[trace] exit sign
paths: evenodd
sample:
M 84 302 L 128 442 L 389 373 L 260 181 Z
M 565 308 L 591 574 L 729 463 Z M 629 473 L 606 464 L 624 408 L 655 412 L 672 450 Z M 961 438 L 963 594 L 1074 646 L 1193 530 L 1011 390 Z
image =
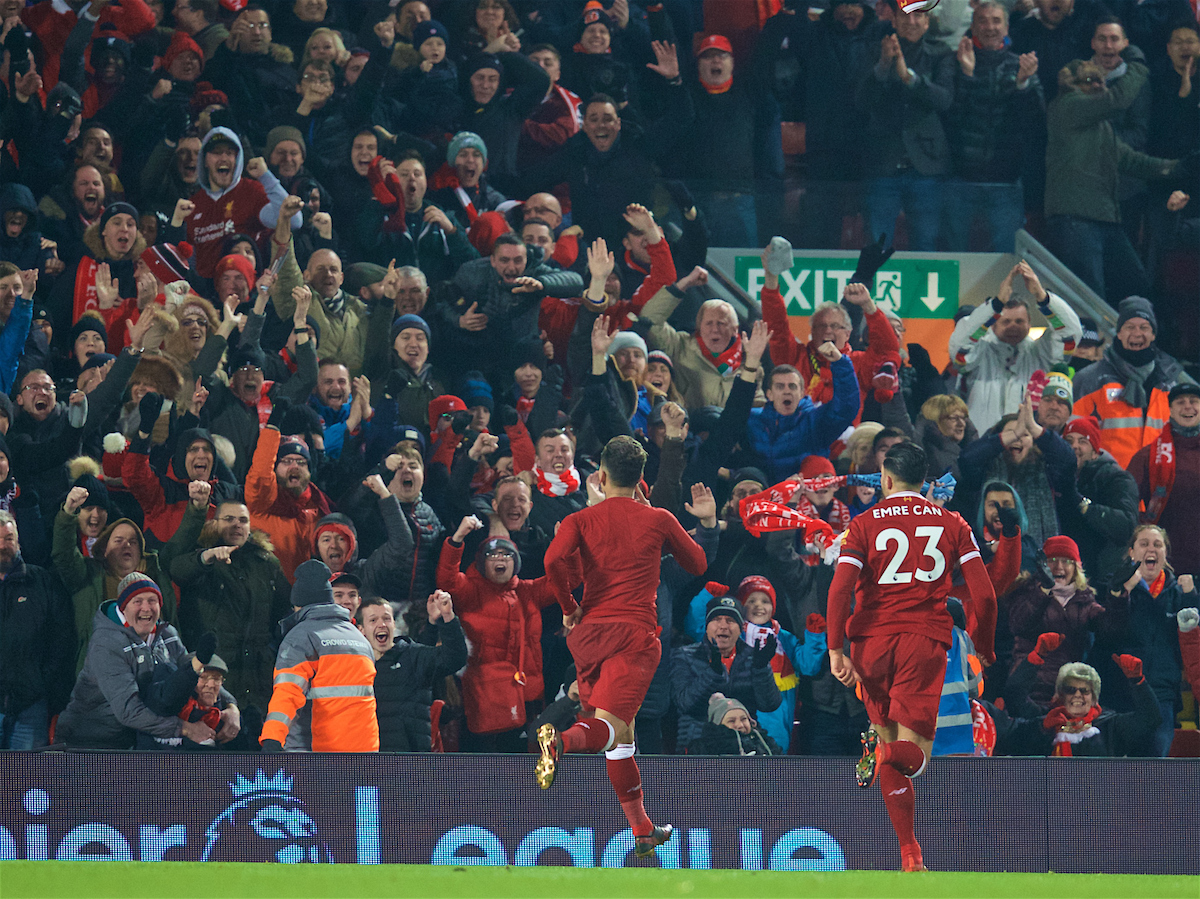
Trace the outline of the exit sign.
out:
M 959 306 L 959 262 L 955 260 L 898 258 L 892 257 L 876 275 L 874 297 L 879 306 L 904 318 L 951 319 Z M 779 287 L 789 316 L 809 316 L 818 303 L 839 301 L 853 273 L 857 257 L 834 259 L 797 257 L 791 270 L 781 273 Z M 754 299 L 759 299 L 765 273 L 758 255 L 735 256 L 735 281 Z

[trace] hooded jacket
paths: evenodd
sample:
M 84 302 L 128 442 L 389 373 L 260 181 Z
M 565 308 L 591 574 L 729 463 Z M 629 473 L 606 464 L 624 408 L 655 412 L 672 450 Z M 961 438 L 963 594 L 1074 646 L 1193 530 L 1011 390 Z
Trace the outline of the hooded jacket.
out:
M 233 131 L 224 127 L 215 127 L 202 140 L 198 172 L 201 189 L 196 191 L 190 198 L 196 207 L 186 223 L 187 237 L 194 247 L 196 271 L 204 278 L 212 278 L 221 254 L 222 241 L 230 233 L 244 233 L 259 239 L 276 226 L 280 208 L 287 195 L 277 178 L 268 169 L 258 180 L 243 177 L 245 157 L 241 141 Z M 237 149 L 232 183 L 228 188 L 220 189 L 211 187 L 205 159 L 208 144 L 218 135 L 232 141 Z M 302 224 L 302 213 L 296 213 L 292 220 L 293 227 L 299 229 Z
M 340 571 L 360 577 L 365 592 L 399 600 L 394 586 L 406 580 L 408 560 L 412 558 L 413 538 L 399 501 L 394 495 L 377 498 L 377 505 L 387 533 L 387 540 L 364 560 L 358 558 L 359 545 L 357 529 L 350 517 L 341 513 L 332 513 L 321 518 L 314 529 L 313 558 L 320 558 L 316 546 L 319 532 L 324 525 L 333 524 L 345 529 L 351 537 L 350 555 Z
M 26 185 L 10 181 L 0 186 L 0 224 L 8 211 L 21 211 L 27 214 L 28 222 L 18 237 L 14 238 L 7 237 L 7 229 L 0 229 L 0 260 L 14 263 L 22 270 L 40 268 L 51 255 L 51 251 L 42 249 L 38 210 L 33 194 Z
M 200 558 L 205 550 L 221 545 L 217 523 L 210 521 L 205 524 L 197 542 L 171 560 L 170 575 L 180 587 L 180 623 L 183 634 L 190 643 L 206 632 L 215 633 L 222 658 L 230 668 L 224 684 L 243 709 L 252 705 L 265 712 L 272 693 L 272 675 L 276 655 L 272 647 L 276 624 L 290 613 L 290 587 L 267 535 L 254 529 L 246 543 L 232 553 L 229 564 L 217 562 L 206 564 Z
M 127 488 L 143 509 L 146 534 L 153 546 L 163 544 L 178 530 L 189 501 L 189 485 L 191 480 L 186 473 L 186 455 L 191 444 L 198 440 L 206 441 L 213 458 L 209 481 L 211 491 L 207 515 L 211 518 L 220 502 L 240 497 L 241 488 L 217 453 L 211 434 L 204 428 L 190 428 L 178 434 L 173 455 L 165 474 L 159 476 L 151 469 L 149 457 L 150 438 L 132 440 L 122 459 L 122 479 Z
M 533 581 L 524 581 L 514 575 L 506 584 L 496 584 L 486 578 L 473 563 L 466 572 L 460 571 L 463 547 L 447 540 L 442 547 L 437 574 L 437 586 L 451 593 L 472 650 L 462 677 L 464 710 L 469 730 L 475 734 L 497 733 L 520 727 L 526 720 L 525 702 L 542 700 L 544 691 L 541 646 L 542 624 L 541 610 L 557 603 L 554 587 L 546 575 Z

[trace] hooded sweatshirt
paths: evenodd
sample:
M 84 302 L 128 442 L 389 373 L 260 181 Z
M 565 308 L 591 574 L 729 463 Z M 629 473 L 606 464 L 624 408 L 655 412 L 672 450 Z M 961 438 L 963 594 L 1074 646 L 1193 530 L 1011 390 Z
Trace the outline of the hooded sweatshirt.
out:
M 40 267 L 50 256 L 50 251 L 42 249 L 37 205 L 29 188 L 21 183 L 10 182 L 0 186 L 0 226 L 3 226 L 3 216 L 10 211 L 23 211 L 28 215 L 28 221 L 20 235 L 14 238 L 7 237 L 7 228 L 0 227 L 0 260 L 14 263 L 22 270 Z
M 196 270 L 204 278 L 213 278 L 224 238 L 233 233 L 244 233 L 258 239 L 275 227 L 286 192 L 276 177 L 267 170 L 259 180 L 241 177 L 246 159 L 239 137 L 229 128 L 218 127 L 211 130 L 203 140 L 200 153 L 199 179 L 201 188 L 190 197 L 196 208 L 186 223 L 188 239 L 195 249 Z M 219 134 L 236 144 L 237 153 L 231 186 L 222 190 L 211 186 L 204 158 L 209 142 Z M 298 212 L 292 219 L 293 228 L 300 229 L 303 216 Z

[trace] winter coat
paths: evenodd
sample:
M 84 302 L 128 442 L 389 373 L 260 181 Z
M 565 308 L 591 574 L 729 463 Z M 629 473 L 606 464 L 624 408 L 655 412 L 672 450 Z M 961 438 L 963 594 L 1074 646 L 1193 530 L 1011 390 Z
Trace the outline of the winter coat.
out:
M 315 484 L 310 484 L 308 498 L 299 500 L 289 492 L 279 488 L 275 472 L 275 465 L 281 438 L 279 431 L 272 427 L 262 429 L 245 486 L 245 500 L 251 514 L 252 525 L 268 534 L 288 580 L 292 582 L 295 568 L 310 557 L 316 522 L 331 511 L 328 499 Z
M 10 182 L 0 185 L 0 222 L 8 211 L 24 211 L 28 217 L 28 222 L 20 234 L 14 238 L 7 237 L 7 229 L 0 230 L 0 261 L 11 262 L 23 270 L 42 267 L 51 256 L 51 250 L 41 248 L 42 235 L 39 229 L 39 217 L 38 208 L 30 189 L 22 183 Z
M 73 611 L 66 592 L 58 578 L 43 568 L 26 564 L 19 555 L 0 583 L 0 716 L 16 716 L 37 702 L 46 702 L 50 715 L 55 714 L 66 705 L 74 681 L 77 646 Z
M 506 584 L 498 585 L 485 578 L 473 564 L 465 573 L 460 570 L 462 547 L 448 540 L 443 545 L 437 572 L 437 587 L 450 592 L 470 646 L 470 655 L 462 679 L 463 704 L 468 728 L 475 734 L 497 733 L 519 727 L 526 722 L 525 702 L 542 701 L 544 692 L 541 644 L 542 625 L 541 610 L 557 603 L 554 588 L 547 575 L 530 582 L 514 576 Z
M 375 661 L 376 675 L 374 686 L 381 752 L 429 752 L 431 748 L 431 707 L 433 698 L 432 687 L 441 679 L 458 671 L 467 663 L 468 653 L 461 622 L 457 619 L 427 626 L 417 642 L 404 637 L 397 637 L 394 646 Z
M 1064 215 L 1105 223 L 1121 223 L 1119 176 L 1123 174 L 1145 179 L 1163 179 L 1173 174 L 1178 166 L 1175 161 L 1149 156 L 1132 149 L 1118 138 L 1109 119 L 1132 104 L 1147 81 L 1148 70 L 1142 61 L 1130 57 L 1126 74 L 1109 82 L 1107 89 L 1093 95 L 1074 90 L 1062 92 L 1047 107 L 1047 128 L 1045 216 Z M 1141 52 L 1129 47 L 1140 58 Z
M 376 418 L 372 420 L 373 431 L 383 428 L 385 432 L 393 424 L 412 425 L 428 435 L 429 429 L 428 406 L 433 399 L 445 394 L 444 381 L 427 362 L 418 373 L 396 358 L 394 350 L 388 349 L 393 364 L 388 373 L 383 373 L 372 379 L 372 396 L 376 411 Z
M 777 742 L 764 730 L 752 723 L 751 734 L 744 734 L 723 725 L 705 721 L 700 733 L 687 748 L 688 755 L 739 756 L 777 756 L 786 754 Z
M 401 503 L 401 507 L 412 538 L 412 548 L 403 560 L 403 576 L 385 587 L 383 594 L 390 601 L 397 602 L 410 600 L 418 604 L 423 603 L 436 587 L 439 556 L 445 535 L 445 529 L 432 507 L 419 497 L 415 503 Z
M 1031 75 L 1024 87 L 1018 87 L 1019 56 L 1010 49 L 992 50 L 975 47 L 975 73 L 967 77 L 956 64 L 954 87 L 954 101 L 945 121 L 955 175 L 967 181 L 985 183 L 1013 183 L 1020 177 L 1026 138 L 1044 115 L 1044 100 L 1039 75 Z
M 426 222 L 415 235 L 407 229 L 392 231 L 385 230 L 385 222 L 390 214 L 372 197 L 359 211 L 356 223 L 357 236 L 364 255 L 364 260 L 386 266 L 394 258 L 397 266 L 414 265 L 422 271 L 430 284 L 451 279 L 463 264 L 480 256 L 468 240 L 465 228 L 456 225 L 456 231 L 448 234 L 439 225 Z M 427 209 L 434 205 L 425 197 L 418 215 L 423 217 Z M 402 215 L 404 210 L 398 210 L 393 214 Z
M 20 371 L 22 356 L 25 352 L 32 319 L 32 299 L 19 298 L 14 304 L 12 311 L 0 332 L 0 390 L 10 394 L 18 382 L 17 376 Z
M 89 631 L 92 635 L 89 641 L 85 663 L 73 690 L 69 704 L 58 718 L 55 739 L 73 748 L 126 750 L 134 748 L 137 732 L 165 738 L 181 737 L 183 721 L 177 716 L 161 716 L 148 709 L 140 694 L 150 683 L 158 666 L 180 664 L 187 652 L 174 628 L 161 620 L 147 644 L 128 626 L 119 622 L 115 601 L 108 601 L 96 610 Z
M 220 655 L 230 669 L 224 684 L 243 708 L 254 706 L 265 712 L 271 697 L 275 631 L 276 624 L 290 613 L 290 587 L 266 534 L 253 530 L 247 542 L 232 553 L 228 564 L 215 561 L 206 565 L 200 558 L 203 552 L 220 544 L 216 522 L 208 522 L 189 551 L 175 557 L 170 564 L 170 574 L 181 590 L 179 619 L 184 636 L 192 643 L 207 631 L 215 634 Z
M 353 624 L 346 609 L 331 602 L 318 602 L 301 607 L 281 623 L 284 635 L 276 657 L 273 692 L 260 740 L 278 740 L 287 751 L 339 752 L 375 752 L 380 748 L 373 684 L 376 675 L 373 653 L 367 640 Z
M 1173 573 L 1167 572 L 1164 587 L 1157 597 L 1152 597 L 1145 582 L 1141 581 L 1127 594 L 1121 595 L 1128 598 L 1128 621 L 1116 636 L 1117 652 L 1133 655 L 1143 660 L 1145 678 L 1158 701 L 1178 705 L 1183 671 L 1176 616 L 1181 608 L 1195 607 L 1200 596 L 1196 591 L 1184 594 Z
M 240 130 L 248 134 L 255 146 L 265 145 L 266 134 L 274 121 L 273 113 L 287 103 L 296 104 L 297 73 L 294 67 L 295 59 L 291 50 L 280 44 L 272 44 L 266 54 L 253 54 L 232 51 L 225 45 L 218 46 L 204 67 L 204 78 L 229 98 L 230 108 L 236 113 Z
M 1076 493 L 1068 492 L 1058 496 L 1057 510 L 1062 531 L 1076 540 L 1087 577 L 1094 583 L 1106 583 L 1125 555 L 1126 547 L 1138 520 L 1139 487 L 1133 476 L 1121 468 L 1107 452 L 1102 452 L 1098 457 L 1084 464 L 1078 471 L 1076 479 Z M 1079 509 L 1082 496 L 1092 501 L 1082 514 Z
M 963 439 L 956 442 L 942 434 L 937 423 L 921 417 L 915 422 L 914 441 L 924 449 L 929 460 L 928 469 L 929 475 L 939 477 L 948 471 L 958 480 L 963 479 L 959 466 L 959 458 L 961 450 L 979 438 L 978 432 L 970 420 L 966 421 L 966 428 Z
M 736 646 L 732 666 L 718 674 L 710 665 L 710 645 L 707 640 L 675 649 L 672 660 L 672 694 L 679 712 L 678 744 L 689 746 L 701 734 L 708 715 L 708 702 L 713 693 L 720 692 L 743 703 L 753 718 L 761 711 L 774 711 L 782 701 L 770 664 L 754 666 L 752 660 L 755 651 L 739 637 Z
M 1048 294 L 1051 325 L 1036 341 L 1028 337 L 1015 347 L 999 340 L 987 323 L 994 314 L 989 303 L 983 303 L 956 324 L 949 342 L 949 356 L 965 379 L 968 391 L 967 402 L 971 420 L 981 433 L 989 429 L 1004 415 L 1018 411 L 1030 376 L 1037 370 L 1047 371 L 1064 358 L 1064 347 L 1069 344 L 1072 350 L 1081 337 L 1082 329 L 1078 316 L 1064 300 L 1053 294 Z
M 860 409 L 860 393 L 852 362 L 844 356 L 832 364 L 834 376 L 834 395 L 832 400 L 815 408 L 808 397 L 802 398 L 795 412 L 787 416 L 780 415 L 771 404 L 751 411 L 747 427 L 747 434 L 751 448 L 763 462 L 768 476 L 773 483 L 796 473 L 803 459 L 810 455 L 827 455 L 830 446 L 854 419 Z
M 409 575 L 414 543 L 413 536 L 400 503 L 396 497 L 390 494 L 383 497 L 375 497 L 388 539 L 365 559 L 360 559 L 357 529 L 351 517 L 338 513 L 331 513 L 317 522 L 317 528 L 326 523 L 336 523 L 348 528 L 355 537 L 351 555 L 341 571 L 359 576 L 365 593 L 383 596 L 390 600 L 397 596 L 396 585 L 404 582 Z M 314 537 L 313 558 L 318 557 Z
M 95 541 L 89 558 L 83 557 L 78 540 L 78 516 L 61 509 L 55 518 L 52 551 L 55 571 L 73 598 L 76 633 L 79 641 L 76 670 L 81 670 L 84 665 L 96 612 L 106 600 L 115 599 L 120 578 L 108 572 L 105 562 L 107 539 Z M 145 549 L 143 540 L 142 560 L 137 569 L 156 581 L 163 595 L 162 620 L 169 622 L 176 620 L 176 595 L 168 573 L 170 564 L 179 554 L 189 551 L 198 538 L 204 523 L 204 514 L 190 507 L 184 514 L 179 528 L 168 543 L 158 551 Z M 109 528 L 120 522 L 110 519 Z

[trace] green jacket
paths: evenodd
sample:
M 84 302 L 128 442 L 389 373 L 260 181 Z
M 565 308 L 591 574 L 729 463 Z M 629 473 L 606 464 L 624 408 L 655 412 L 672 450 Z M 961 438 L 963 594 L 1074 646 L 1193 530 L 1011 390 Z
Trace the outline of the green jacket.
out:
M 79 639 L 76 668 L 76 675 L 83 667 L 96 613 L 104 601 L 116 599 L 116 586 L 121 579 L 107 576 L 103 558 L 109 530 L 105 531 L 93 546 L 94 557 L 84 558 L 79 543 L 77 514 L 71 514 L 60 508 L 54 523 L 52 554 L 55 569 L 67 590 L 72 594 L 77 634 Z M 173 624 L 176 618 L 176 594 L 167 572 L 171 559 L 194 546 L 205 520 L 205 514 L 188 503 L 180 527 L 170 541 L 157 551 L 145 549 L 143 537 L 142 564 L 138 567 L 158 584 L 163 594 L 162 620 Z M 114 521 L 109 524 L 110 529 L 119 522 Z
M 1134 150 L 1117 138 L 1110 120 L 1131 105 L 1148 78 L 1148 69 L 1140 61 L 1128 61 L 1126 74 L 1109 82 L 1107 89 L 1097 94 L 1087 94 L 1074 90 L 1064 90 L 1050 103 L 1047 112 L 1048 139 L 1046 157 L 1045 216 L 1066 215 L 1099 222 L 1117 223 L 1121 221 L 1118 188 L 1120 173 L 1149 180 L 1170 177 L 1178 164 L 1174 161 L 1152 157 Z
M 205 564 L 199 559 L 204 550 L 220 544 L 215 527 L 211 522 L 187 551 L 175 557 L 170 564 L 170 574 L 181 590 L 180 617 L 186 644 L 206 632 L 213 632 L 217 639 L 217 651 L 229 668 L 225 685 L 243 709 L 253 703 L 265 715 L 271 696 L 275 652 L 272 645 L 277 623 L 291 613 L 290 587 L 265 533 L 255 530 L 245 545 L 232 554 L 229 563 Z

